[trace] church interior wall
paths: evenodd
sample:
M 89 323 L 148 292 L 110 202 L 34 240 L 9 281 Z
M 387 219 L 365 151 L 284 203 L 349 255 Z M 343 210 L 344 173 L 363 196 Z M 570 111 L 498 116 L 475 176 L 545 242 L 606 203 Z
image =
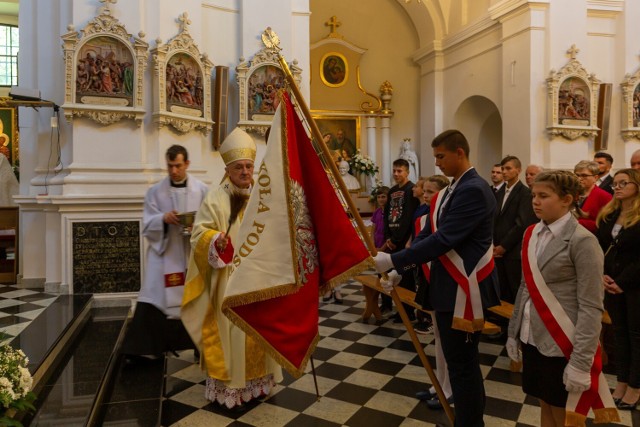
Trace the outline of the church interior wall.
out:
M 442 130 L 453 128 L 459 128 L 465 135 L 469 142 L 471 150 L 470 158 L 472 162 L 483 161 L 476 165 L 482 176 L 486 175 L 494 161 L 485 157 L 487 153 L 484 150 L 482 158 L 478 155 L 483 149 L 480 138 L 483 126 L 490 115 L 496 112 L 501 116 L 502 104 L 502 52 L 499 44 L 500 34 L 499 29 L 495 26 L 491 26 L 475 36 L 470 40 L 465 40 L 445 50 L 444 55 L 443 83 L 445 87 L 442 106 Z M 476 102 L 477 99 L 483 99 L 487 102 Z M 489 134 L 496 137 L 496 131 Z M 492 123 L 502 123 L 501 119 Z M 485 130 L 484 136 L 488 135 Z
M 42 264 L 21 263 L 21 283 L 26 286 L 46 286 L 49 291 L 71 291 L 71 253 L 65 249 L 70 247 L 70 226 L 73 221 L 96 221 L 113 219 L 138 221 L 141 217 L 143 196 L 149 186 L 166 176 L 164 152 L 173 143 L 183 144 L 190 151 L 191 172 L 206 182 L 219 182 L 224 174 L 224 166 L 217 151 L 212 148 L 211 135 L 195 131 L 181 135 L 168 127 L 158 128 L 152 116 L 154 94 L 152 83 L 153 65 L 150 52 L 143 81 L 145 117 L 139 127 L 134 121 L 125 119 L 106 127 L 84 118 L 74 118 L 72 124 L 61 116 L 59 121 L 61 161 L 58 165 L 55 131 L 52 139 L 51 110 L 44 108 L 37 112 L 22 108 L 20 112 L 21 142 L 21 194 L 18 201 L 21 206 L 21 259 L 42 259 Z M 154 49 L 158 38 L 163 44 L 179 33 L 178 16 L 186 11 L 190 20 L 189 31 L 202 53 L 206 53 L 214 65 L 224 65 L 230 68 L 229 132 L 238 120 L 238 101 L 235 68 L 241 57 L 251 59 L 262 47 L 260 36 L 266 27 L 272 26 L 281 37 L 284 56 L 289 63 L 295 59 L 305 75 L 309 71 L 308 1 L 275 2 L 265 9 L 264 2 L 256 0 L 185 0 L 180 2 L 164 1 L 160 7 L 151 7 L 143 1 L 121 1 L 112 6 L 114 16 L 134 35 L 144 31 L 143 39 Z M 64 63 L 60 36 L 69 31 L 66 25 L 73 24 L 76 30 L 81 29 L 98 14 L 99 1 L 64 0 L 54 3 L 22 0 L 19 20 L 21 28 L 38 28 L 21 34 L 20 86 L 40 89 L 43 98 L 62 104 L 64 97 Z M 265 145 L 263 135 L 253 134 L 259 148 L 257 162 L 261 160 Z M 308 95 L 308 77 L 302 84 L 302 91 Z
M 640 1 L 561 0 L 528 3 L 503 0 L 440 0 L 431 2 L 375 0 L 300 0 L 269 2 L 268 8 L 263 0 L 163 0 L 160 8 L 141 1 L 119 1 L 114 7 L 115 14 L 133 35 L 143 30 L 152 49 L 157 37 L 165 42 L 180 31 L 175 20 L 184 10 L 189 13 L 191 33 L 202 52 L 206 52 L 213 64 L 229 66 L 229 131 L 238 120 L 238 89 L 235 70 L 241 56 L 249 60 L 262 47 L 259 35 L 269 25 L 279 34 L 285 57 L 303 69 L 302 90 L 309 102 L 311 69 L 309 45 L 325 37 L 330 30 L 323 24 L 335 15 L 342 24 L 337 31 L 351 42 L 368 50 L 361 59 L 361 78 L 364 89 L 377 94 L 380 84 L 388 79 L 393 86 L 391 130 L 391 159 L 397 158 L 403 137 L 412 138 L 414 150 L 419 153 L 422 174 L 435 173 L 430 142 L 441 131 L 457 126 L 470 133 L 472 160 L 486 179 L 491 165 L 508 153 L 519 156 L 525 164 L 536 163 L 552 168 L 572 168 L 577 161 L 593 157 L 593 139 L 581 137 L 573 141 L 547 134 L 549 104 L 546 81 L 552 69 L 558 70 L 570 61 L 567 51 L 573 43 L 581 51 L 576 58 L 603 82 L 613 84 L 608 151 L 616 158 L 614 168 L 626 167 L 632 152 L 640 147 L 640 141 L 622 141 L 622 96 L 620 85 L 626 73 L 635 73 L 640 67 L 638 56 Z M 148 113 L 140 127 L 128 120 L 104 127 L 84 119 L 75 119 L 72 126 L 63 118 L 59 121 L 61 168 L 58 172 L 55 138 L 52 146 L 50 109 L 20 111 L 21 153 L 22 259 L 47 259 L 41 265 L 28 265 L 24 280 L 41 279 L 49 283 L 64 282 L 69 260 L 43 256 L 59 249 L 66 227 L 58 206 L 65 203 L 65 218 L 95 218 L 103 201 L 125 218 L 140 218 L 143 194 L 149 186 L 165 175 L 164 152 L 173 142 L 185 145 L 192 155 L 192 172 L 207 182 L 218 183 L 224 173 L 219 154 L 211 148 L 211 136 L 195 132 L 180 134 L 152 123 L 152 63 L 150 58 L 145 75 L 145 108 Z M 38 30 L 21 32 L 20 85 L 40 89 L 43 98 L 61 104 L 64 97 L 64 67 L 60 37 L 72 22 L 78 30 L 97 15 L 98 1 L 60 0 L 55 3 L 21 0 L 19 26 Z M 259 162 L 266 147 L 261 136 L 256 136 Z M 367 145 L 364 119 L 361 130 L 363 152 Z M 353 99 L 354 111 L 367 98 Z M 53 221 L 58 225 L 44 231 L 43 224 Z M 379 164 L 383 154 L 378 144 L 376 154 Z M 499 8 L 510 9 L 505 15 L 496 13 Z
M 464 100 L 458 109 L 454 112 L 450 127 L 460 130 L 470 143 L 470 159 L 482 176 L 490 175 L 491 166 L 501 157 L 502 145 L 502 118 L 496 105 L 489 99 L 483 96 L 475 95 Z
M 485 17 L 491 2 L 490 0 L 446 0 L 440 2 L 445 17 L 448 17 L 449 23 L 447 26 L 449 34 L 454 34 L 462 30 L 470 24 Z

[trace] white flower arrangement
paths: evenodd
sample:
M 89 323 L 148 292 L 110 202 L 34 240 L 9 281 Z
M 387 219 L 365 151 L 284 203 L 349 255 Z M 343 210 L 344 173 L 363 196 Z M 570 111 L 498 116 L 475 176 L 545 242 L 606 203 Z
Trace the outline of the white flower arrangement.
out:
M 369 202 L 376 205 L 376 201 L 378 193 L 379 188 L 383 187 L 384 186 L 383 182 L 379 179 L 375 179 L 375 184 L 371 189 L 369 198 Z
M 21 426 L 20 422 L 11 418 L 9 414 L 18 411 L 35 411 L 35 407 L 32 404 L 36 397 L 31 391 L 33 384 L 33 379 L 28 369 L 29 360 L 21 349 L 16 350 L 8 344 L 1 344 L 0 350 L 0 425 Z
M 350 159 L 349 164 L 353 173 L 359 174 L 363 174 L 369 176 L 373 176 L 380 170 L 376 164 L 369 156 L 361 154 L 359 149 L 356 154 Z

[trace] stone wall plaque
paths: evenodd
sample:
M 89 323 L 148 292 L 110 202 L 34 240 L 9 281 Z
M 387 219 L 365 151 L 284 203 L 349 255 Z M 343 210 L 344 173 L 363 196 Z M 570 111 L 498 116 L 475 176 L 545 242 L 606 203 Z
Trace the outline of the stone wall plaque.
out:
M 135 292 L 139 291 L 141 283 L 141 256 L 140 225 L 139 221 L 101 221 L 99 222 L 73 222 L 72 227 L 72 255 L 73 287 L 74 293 L 106 293 Z

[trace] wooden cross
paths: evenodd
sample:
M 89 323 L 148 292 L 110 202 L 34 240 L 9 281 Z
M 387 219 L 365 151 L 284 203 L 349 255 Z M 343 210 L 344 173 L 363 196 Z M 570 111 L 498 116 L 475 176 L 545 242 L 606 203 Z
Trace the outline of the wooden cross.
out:
M 577 48 L 576 47 L 574 43 L 568 51 L 567 49 L 567 52 L 570 56 L 572 60 L 576 58 L 577 54 L 581 51 Z
M 325 26 L 327 26 L 331 27 L 331 33 L 329 34 L 335 34 L 336 32 L 337 27 L 341 26 L 342 25 L 340 21 L 339 23 L 336 16 L 332 16 L 330 20 L 326 22 L 325 21 Z

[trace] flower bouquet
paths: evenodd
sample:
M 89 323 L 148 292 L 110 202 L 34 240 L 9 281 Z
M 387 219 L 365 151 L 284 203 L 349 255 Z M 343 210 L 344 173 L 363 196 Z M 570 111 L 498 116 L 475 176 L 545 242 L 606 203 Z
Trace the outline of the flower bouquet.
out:
M 33 380 L 28 368 L 28 359 L 22 350 L 17 350 L 5 343 L 0 346 L 0 426 L 22 426 L 22 423 L 12 418 L 17 411 L 36 411 L 32 403 L 36 398 L 35 394 L 31 391 Z
M 367 176 L 373 176 L 380 171 L 378 167 L 372 159 L 368 156 L 361 154 L 359 149 L 354 156 L 349 160 L 349 163 L 352 173 L 357 174 L 363 174 Z
M 369 202 L 375 206 L 377 206 L 377 199 L 378 191 L 381 187 L 385 187 L 382 181 L 378 179 L 376 179 L 375 184 L 371 189 L 369 198 Z

